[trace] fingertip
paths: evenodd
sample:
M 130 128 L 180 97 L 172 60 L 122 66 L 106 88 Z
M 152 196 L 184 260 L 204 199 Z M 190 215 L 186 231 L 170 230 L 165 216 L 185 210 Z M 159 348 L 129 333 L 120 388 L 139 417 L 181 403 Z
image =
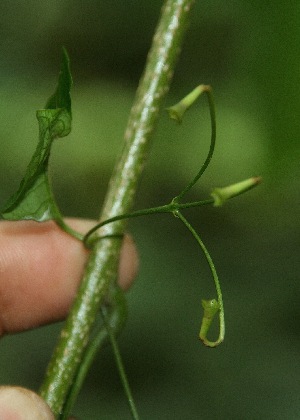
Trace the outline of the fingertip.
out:
M 46 402 L 34 392 L 25 388 L 8 386 L 0 386 L 0 420 L 55 420 L 55 418 Z
M 119 278 L 118 282 L 121 287 L 126 291 L 130 288 L 136 276 L 138 271 L 139 265 L 138 261 L 139 261 L 137 249 L 135 243 L 133 239 L 130 235 L 126 234 L 124 237 L 123 243 L 121 249 L 119 271 Z
M 15 222 L 1 221 L 0 226 L 0 334 L 21 331 L 63 319 L 66 315 L 74 298 L 83 273 L 88 254 L 82 243 L 64 232 L 53 222 L 38 223 L 31 221 L 23 221 Z M 138 255 L 133 239 L 126 234 L 121 250 L 119 270 L 119 284 L 126 291 L 131 285 L 138 269 Z M 74 229 L 83 234 L 95 225 L 96 221 L 79 219 L 68 219 L 67 223 Z

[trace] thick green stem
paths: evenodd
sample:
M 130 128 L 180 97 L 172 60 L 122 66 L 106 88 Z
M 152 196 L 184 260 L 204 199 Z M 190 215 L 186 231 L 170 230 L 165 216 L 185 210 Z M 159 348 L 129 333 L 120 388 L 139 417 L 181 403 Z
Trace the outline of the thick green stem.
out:
M 144 74 L 141 80 L 130 116 L 125 135 L 125 145 L 119 161 L 114 172 L 101 217 L 102 220 L 127 212 L 131 209 L 138 183 L 149 147 L 149 139 L 155 125 L 163 99 L 168 90 L 189 17 L 193 0 L 166 0 L 148 58 Z M 79 366 L 85 349 L 97 314 L 110 284 L 116 281 L 120 244 L 120 240 L 110 237 L 95 242 L 76 298 L 61 334 L 58 344 L 50 362 L 40 393 L 49 405 L 56 417 L 60 415 L 67 394 L 71 386 Z M 123 220 L 113 224 L 106 225 L 101 231 L 101 236 L 112 235 L 116 232 L 124 231 L 125 225 Z

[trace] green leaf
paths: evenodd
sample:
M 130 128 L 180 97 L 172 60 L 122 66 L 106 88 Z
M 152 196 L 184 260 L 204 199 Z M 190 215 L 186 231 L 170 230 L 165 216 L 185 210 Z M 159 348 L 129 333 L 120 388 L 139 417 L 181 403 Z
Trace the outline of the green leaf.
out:
M 66 136 L 71 132 L 71 104 L 70 91 L 72 84 L 72 80 L 69 67 L 69 61 L 67 53 L 64 49 L 57 89 L 47 102 L 45 109 L 37 111 L 37 116 L 39 127 L 39 141 L 36 149 L 28 166 L 25 174 L 16 193 L 12 195 L 4 206 L 1 212 L 0 217 L 7 220 L 29 220 L 44 221 L 53 219 L 62 223 L 62 218 L 55 202 L 52 192 L 48 176 L 48 165 L 51 147 L 54 139 Z
M 72 78 L 70 70 L 70 65 L 69 58 L 67 52 L 65 48 L 63 48 L 63 54 L 60 73 L 59 74 L 58 86 L 55 92 L 48 100 L 45 109 L 52 109 L 65 108 L 71 117 L 71 102 L 70 91 L 72 84 Z

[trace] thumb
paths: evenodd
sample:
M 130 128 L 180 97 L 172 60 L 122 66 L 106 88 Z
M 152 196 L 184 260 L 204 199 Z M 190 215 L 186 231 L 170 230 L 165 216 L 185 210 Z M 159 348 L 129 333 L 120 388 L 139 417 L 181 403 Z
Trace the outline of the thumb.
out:
M 0 420 L 54 420 L 55 418 L 46 402 L 34 392 L 24 388 L 8 386 L 0 386 Z

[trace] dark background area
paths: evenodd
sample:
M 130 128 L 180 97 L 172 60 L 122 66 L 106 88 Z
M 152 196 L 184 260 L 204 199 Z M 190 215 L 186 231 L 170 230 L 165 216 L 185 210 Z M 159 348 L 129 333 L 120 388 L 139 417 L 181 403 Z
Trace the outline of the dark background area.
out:
M 129 229 L 134 236 L 140 253 L 140 271 L 135 285 L 128 294 L 129 320 L 119 342 L 131 385 L 142 419 L 298 419 L 300 415 L 299 389 L 300 385 L 299 187 L 300 35 L 300 3 L 296 1 L 196 1 L 190 28 L 165 106 L 171 105 L 201 82 L 213 85 L 217 112 L 218 139 L 215 156 L 204 177 L 189 196 L 190 200 L 206 198 L 212 189 L 259 174 L 265 180 L 260 187 L 218 209 L 210 207 L 189 210 L 185 214 L 201 234 L 215 261 L 223 288 L 227 332 L 225 342 L 216 349 L 205 348 L 197 339 L 202 314 L 201 299 L 214 297 L 212 280 L 204 259 L 194 241 L 177 220 L 168 215 L 155 216 L 130 222 Z M 65 215 L 97 218 L 115 160 L 121 149 L 126 121 L 159 14 L 162 1 L 36 1 L 3 1 L 0 6 L 0 169 L 1 176 L 0 205 L 17 188 L 37 142 L 38 134 L 35 111 L 43 106 L 56 85 L 62 45 L 66 46 L 71 57 L 73 78 L 73 132 L 67 139 L 55 143 L 51 161 L 51 169 L 57 198 Z M 168 203 L 199 169 L 209 146 L 209 116 L 206 104 L 203 100 L 188 113 L 182 126 L 176 126 L 162 113 L 153 141 L 153 147 L 137 196 L 136 209 Z M 0 355 L 1 382 L 38 388 L 61 325 L 53 325 L 2 339 Z M 95 361 L 74 411 L 79 419 L 126 419 L 130 416 L 109 347 Z

